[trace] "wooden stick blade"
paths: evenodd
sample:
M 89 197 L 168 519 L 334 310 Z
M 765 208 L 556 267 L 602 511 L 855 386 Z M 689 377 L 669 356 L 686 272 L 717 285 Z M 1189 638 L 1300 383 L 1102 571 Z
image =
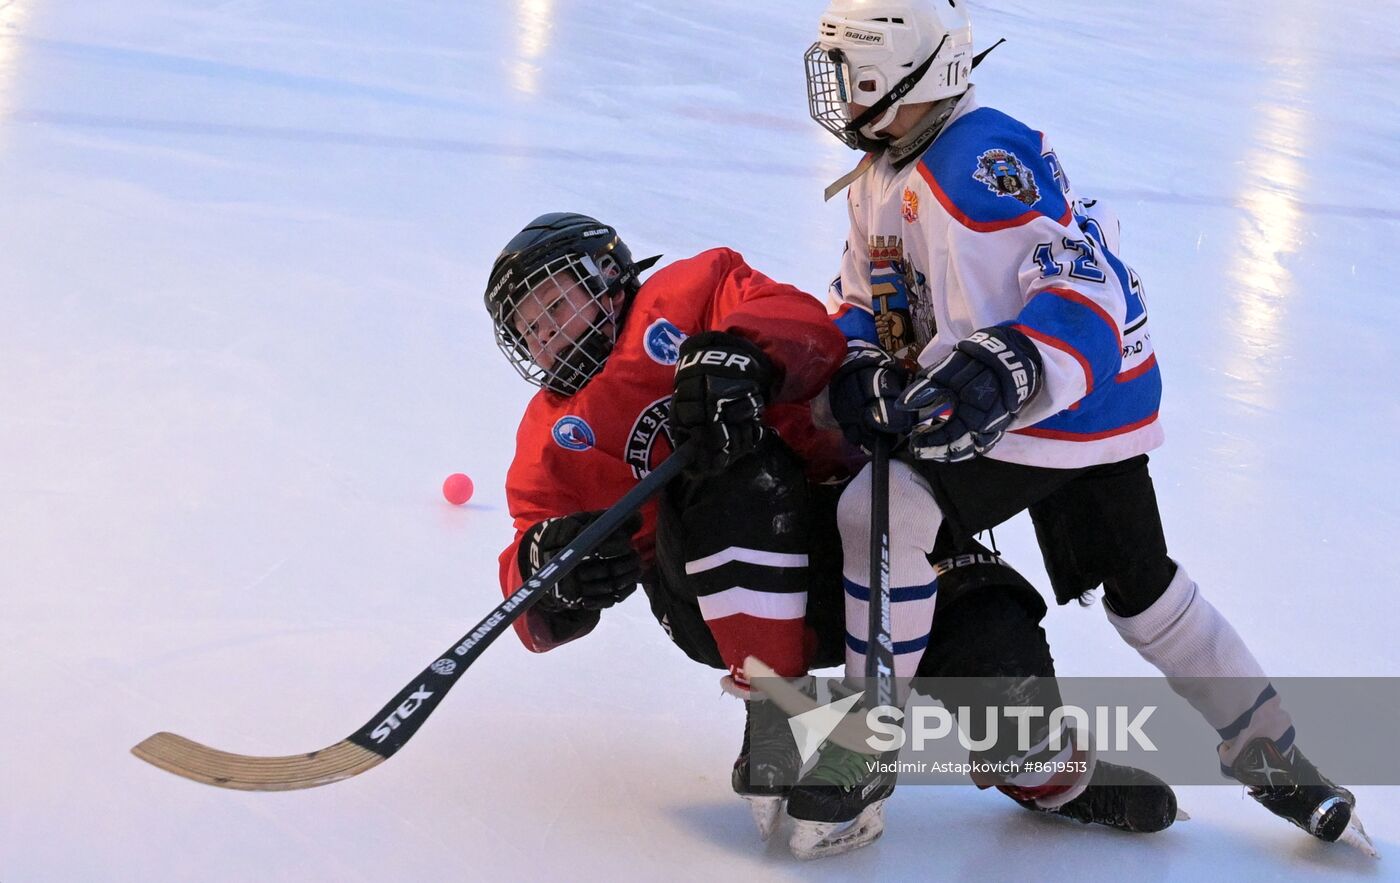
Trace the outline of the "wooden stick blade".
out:
M 277 757 L 262 757 L 237 754 L 214 749 L 172 733 L 159 732 L 130 749 L 135 756 L 161 769 L 194 781 L 223 788 L 248 791 L 280 791 L 305 789 L 325 785 L 358 775 L 382 762 L 384 757 L 347 741 L 311 753 Z
M 752 687 L 763 694 L 792 719 L 824 707 L 756 657 L 748 656 L 744 664 L 744 671 Z M 848 714 L 830 732 L 826 739 L 851 751 L 868 755 L 878 755 L 883 753 L 873 745 L 871 739 L 877 735 L 867 724 L 865 714 Z

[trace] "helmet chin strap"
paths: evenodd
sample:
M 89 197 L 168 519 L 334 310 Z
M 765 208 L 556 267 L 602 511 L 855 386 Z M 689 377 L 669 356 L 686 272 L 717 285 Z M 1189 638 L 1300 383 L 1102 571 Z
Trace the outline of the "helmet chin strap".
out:
M 862 139 L 875 138 L 872 133 L 890 124 L 897 112 L 896 103 L 908 95 L 928 71 L 950 37 L 945 33 L 942 39 L 929 58 L 896 83 L 892 89 L 845 126 L 845 130 Z
M 948 38 L 946 34 L 931 57 L 897 85 L 892 91 L 845 127 L 846 131 L 855 133 L 859 146 L 867 152 L 855 168 L 828 186 L 824 192 L 824 200 L 829 201 L 871 168 L 879 155 L 891 146 L 891 142 L 875 134 L 883 127 L 890 125 L 897 110 L 893 106 L 895 101 L 907 93 L 929 68 Z M 905 145 L 904 156 L 897 158 L 897 162 L 907 162 L 908 157 L 918 155 L 912 147 L 921 146 L 939 131 L 956 103 L 956 95 L 941 112 L 937 105 L 925 119 L 926 126 L 921 126 L 922 132 L 910 133 L 910 145 Z M 990 47 L 975 56 L 970 67 L 975 70 L 990 53 L 1006 41 L 1002 37 Z M 870 122 L 879 114 L 886 115 L 874 123 Z
M 863 125 L 859 129 L 859 134 L 874 141 L 883 141 L 887 137 L 880 133 L 886 128 L 893 123 L 898 113 L 899 108 L 891 105 L 882 116 L 876 121 Z
M 853 131 L 874 146 L 884 139 L 880 132 L 893 123 L 898 108 L 893 105 L 910 91 L 924 75 L 938 55 L 948 38 L 946 34 L 930 58 L 904 78 L 887 94 L 845 127 L 847 131 Z M 971 69 L 975 70 L 992 51 L 1006 41 L 1002 37 L 994 44 L 975 56 L 971 64 Z M 869 149 L 873 146 L 862 145 Z

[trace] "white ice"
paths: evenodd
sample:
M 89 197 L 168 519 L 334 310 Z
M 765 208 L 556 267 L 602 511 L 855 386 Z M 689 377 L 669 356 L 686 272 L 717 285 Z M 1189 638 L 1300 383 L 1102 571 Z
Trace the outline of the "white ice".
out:
M 724 243 L 770 274 L 819 292 L 837 265 L 845 210 L 820 192 L 857 158 L 807 120 L 801 63 L 821 2 L 217 0 L 0 1 L 0 662 L 0 877 L 3 881 L 386 881 L 432 879 L 1250 879 L 1396 875 L 1390 864 L 1314 843 L 1225 786 L 1180 789 L 1193 820 L 1158 836 L 1138 838 L 1031 817 L 994 793 L 906 787 L 891 801 L 887 836 L 859 854 L 798 867 L 779 840 L 762 846 L 727 782 L 743 711 L 667 641 L 639 599 L 613 611 L 593 637 L 540 657 L 508 637 L 491 649 L 417 738 L 387 765 L 333 787 L 281 795 L 226 792 L 181 780 L 134 760 L 127 748 L 160 728 L 243 753 L 292 754 L 340 740 L 498 601 L 495 556 L 511 535 L 501 490 L 516 421 L 530 393 L 495 350 L 480 299 L 489 262 L 512 232 L 544 210 L 584 210 L 619 226 L 637 253 L 680 257 Z M 976 75 L 982 99 L 1050 132 L 1078 189 L 1113 201 L 1124 220 L 1124 252 L 1145 278 L 1165 380 L 1168 445 L 1153 457 L 1171 548 L 1277 675 L 1400 675 L 1395 606 L 1400 554 L 1397 253 L 1400 249 L 1400 30 L 1395 3 L 984 0 L 972 5 L 980 46 L 1008 37 Z M 1064 674 L 1149 673 L 1093 607 L 1053 609 L 1047 628 Z M 1396 790 L 1360 787 L 1361 808 L 1382 852 L 1400 852 Z M 1044 586 L 1027 522 L 997 533 L 1004 552 Z M 470 506 L 448 507 L 438 486 L 453 471 L 469 472 L 480 489 Z

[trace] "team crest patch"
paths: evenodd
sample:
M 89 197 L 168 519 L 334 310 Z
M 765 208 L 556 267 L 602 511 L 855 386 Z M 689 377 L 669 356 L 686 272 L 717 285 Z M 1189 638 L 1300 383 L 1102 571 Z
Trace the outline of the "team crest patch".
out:
M 972 177 L 986 185 L 995 195 L 1015 198 L 1029 207 L 1034 205 L 1041 198 L 1033 175 L 1011 151 L 997 149 L 985 152 L 978 159 L 978 166 Z
M 581 418 L 571 415 L 566 415 L 558 420 L 553 426 L 552 435 L 555 442 L 561 447 L 567 450 L 579 452 L 585 451 L 593 447 L 595 443 L 595 434 L 589 425 Z
M 919 215 L 919 199 L 917 193 L 907 188 L 903 191 L 902 204 L 902 216 L 906 223 L 912 224 L 918 221 Z
M 898 358 L 913 357 L 917 351 L 917 328 L 922 327 L 928 331 L 925 340 L 931 339 L 935 330 L 931 313 L 926 307 L 926 279 L 906 257 L 902 239 L 897 236 L 873 235 L 869 241 L 871 298 L 877 335 L 881 347 Z M 920 314 L 926 314 L 928 322 L 920 324 L 916 317 Z
M 638 416 L 629 434 L 625 454 L 625 458 L 635 477 L 639 479 L 643 478 L 651 472 L 655 465 L 656 454 L 655 443 L 659 437 L 665 437 L 669 445 L 671 441 L 669 433 L 668 419 L 671 396 L 666 396 L 648 405 Z
M 679 345 L 687 336 L 666 318 L 659 318 L 648 327 L 644 335 L 644 347 L 649 357 L 660 364 L 670 366 L 675 365 L 679 359 Z

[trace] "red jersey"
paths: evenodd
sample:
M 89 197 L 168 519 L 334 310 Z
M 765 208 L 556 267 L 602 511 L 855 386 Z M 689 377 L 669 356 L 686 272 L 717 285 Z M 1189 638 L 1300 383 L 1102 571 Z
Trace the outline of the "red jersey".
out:
M 630 305 L 615 345 L 602 370 L 579 392 L 569 397 L 542 390 L 530 402 L 517 433 L 516 454 L 507 475 L 506 493 L 517 536 L 499 557 L 502 590 L 508 595 L 523 583 L 518 567 L 518 547 L 524 531 L 543 519 L 609 507 L 672 451 L 667 424 L 679 346 L 684 337 L 711 329 L 739 335 L 758 345 L 773 362 L 777 380 L 764 419 L 807 464 L 809 476 L 818 481 L 841 473 L 844 445 L 839 432 L 814 427 L 808 402 L 823 389 L 845 353 L 845 340 L 818 299 L 793 287 L 772 280 L 748 266 L 740 254 L 721 247 L 659 269 L 642 286 Z M 533 609 L 514 624 L 520 637 L 529 649 L 539 653 L 586 633 L 591 626 L 566 636 L 555 635 L 544 615 Z M 647 563 L 653 558 L 656 503 L 643 507 L 644 526 L 633 540 Z

